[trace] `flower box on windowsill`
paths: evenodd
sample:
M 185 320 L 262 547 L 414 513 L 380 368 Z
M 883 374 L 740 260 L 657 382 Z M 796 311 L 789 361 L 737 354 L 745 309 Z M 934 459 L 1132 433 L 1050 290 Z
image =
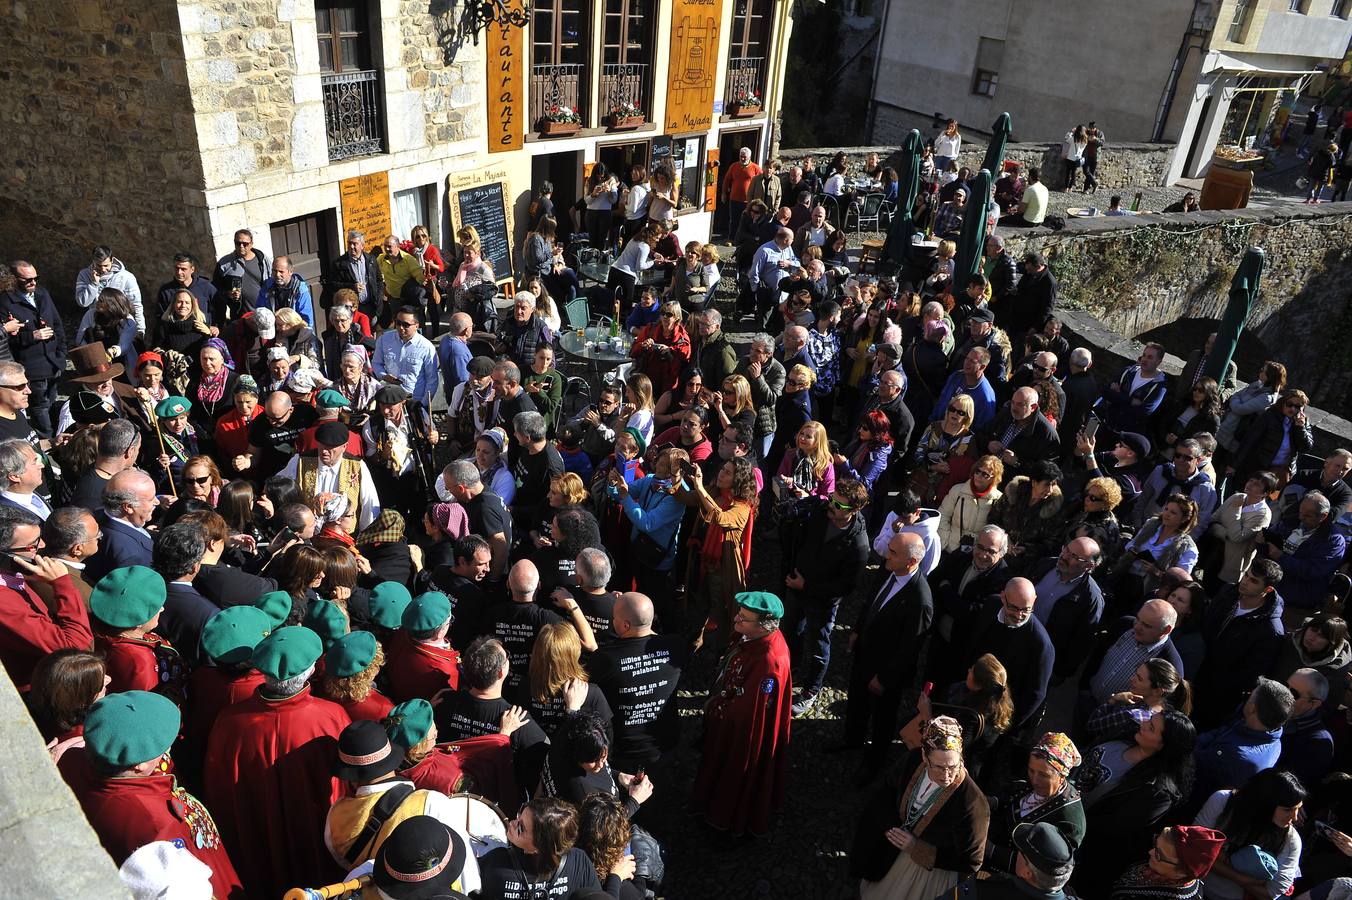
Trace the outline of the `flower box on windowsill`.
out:
M 575 134 L 580 130 L 580 123 L 576 122 L 563 122 L 544 120 L 540 124 L 539 133 L 543 136 L 567 136 Z
M 645 121 L 645 117 L 641 115 L 631 116 L 624 116 L 613 114 L 608 117 L 608 128 L 613 131 L 633 130 L 643 125 Z
M 733 103 L 728 108 L 727 114 L 733 118 L 747 118 L 759 114 L 763 108 L 761 104 L 753 105 L 749 105 L 738 103 Z

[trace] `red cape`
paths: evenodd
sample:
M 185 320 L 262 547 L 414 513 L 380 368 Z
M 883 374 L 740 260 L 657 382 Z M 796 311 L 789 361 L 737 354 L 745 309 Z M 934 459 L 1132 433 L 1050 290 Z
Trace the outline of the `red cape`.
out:
M 353 721 L 363 721 L 367 720 L 379 722 L 385 718 L 393 708 L 394 704 L 390 699 L 373 687 L 367 697 L 360 701 L 340 703 Z
M 768 832 L 771 813 L 782 803 L 788 776 L 788 751 L 792 698 L 789 652 L 783 636 L 777 629 L 765 638 L 737 644 L 728 657 L 706 704 L 703 756 L 692 793 L 692 802 L 713 826 L 739 834 Z
M 387 661 L 383 673 L 390 697 L 396 704 L 419 698 L 430 699 L 445 688 L 459 689 L 459 655 L 454 649 L 442 649 L 413 641 L 405 631 L 399 631 L 387 646 Z
M 246 897 L 240 880 L 210 815 L 196 798 L 176 787 L 172 774 L 122 778 L 105 778 L 94 771 L 83 747 L 70 750 L 62 756 L 62 769 L 96 834 L 116 865 L 120 866 L 136 849 L 155 841 L 177 842 L 211 869 L 213 893 L 216 900 L 242 900 Z
M 270 700 L 259 693 L 220 712 L 209 737 L 204 776 L 206 798 L 251 897 L 276 898 L 291 888 L 329 884 L 341 877 L 323 842 L 324 822 L 331 804 L 342 796 L 342 784 L 330 774 L 336 761 L 338 736 L 351 720 L 340 705 L 312 696 L 308 687 L 295 696 L 282 700 Z
M 420 789 L 440 791 L 448 795 L 459 792 L 472 792 L 487 797 L 510 815 L 509 808 L 519 805 L 520 799 L 513 771 L 510 738 L 500 733 L 437 745 L 421 762 L 399 773 Z M 469 779 L 462 784 L 462 777 Z
M 244 673 L 203 665 L 192 672 L 189 684 L 189 694 L 191 701 L 186 711 L 184 732 L 187 744 L 199 754 L 204 752 L 213 725 L 220 712 L 230 706 L 248 699 L 263 682 L 263 675 L 253 668 Z

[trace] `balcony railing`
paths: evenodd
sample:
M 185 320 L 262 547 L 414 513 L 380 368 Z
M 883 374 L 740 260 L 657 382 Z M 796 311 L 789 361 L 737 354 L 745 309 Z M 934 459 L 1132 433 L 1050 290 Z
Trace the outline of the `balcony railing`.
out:
M 649 67 L 646 63 L 603 64 L 600 87 L 600 111 L 602 116 L 609 116 L 612 111 L 626 104 L 641 109 L 644 119 L 651 119 L 651 110 L 648 97 Z
M 588 121 L 586 109 L 585 68 L 584 64 L 564 64 L 560 65 L 536 65 L 532 67 L 530 91 L 530 112 L 529 127 L 535 127 L 554 107 L 569 107 L 579 114 L 584 124 Z
M 733 57 L 729 59 L 725 88 L 724 103 L 726 107 L 738 102 L 741 98 L 753 93 L 764 101 L 765 93 L 764 73 L 766 60 L 762 57 Z
M 377 71 L 349 71 L 349 72 L 322 75 L 322 91 L 324 103 L 329 159 L 335 161 L 384 153 L 384 133 L 379 76 Z

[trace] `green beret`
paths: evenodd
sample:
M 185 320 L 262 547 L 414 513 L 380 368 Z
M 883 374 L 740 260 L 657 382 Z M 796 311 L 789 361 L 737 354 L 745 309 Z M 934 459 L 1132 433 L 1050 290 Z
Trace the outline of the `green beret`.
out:
M 433 708 L 429 700 L 418 698 L 400 704 L 394 707 L 383 721 L 390 741 L 406 748 L 412 748 L 426 738 L 433 726 Z
M 364 631 L 354 631 L 340 637 L 331 643 L 325 655 L 325 672 L 336 677 L 351 677 L 363 671 L 373 663 L 378 646 L 378 642 L 372 633 Z
M 647 442 L 643 436 L 642 432 L 638 428 L 632 427 L 628 427 L 623 431 L 630 435 L 635 441 L 637 445 L 639 455 L 641 456 L 646 452 L 647 446 Z
M 271 621 L 273 629 L 280 628 L 285 622 L 292 610 L 292 599 L 289 593 L 282 591 L 272 591 L 259 597 L 252 605 L 266 614 Z
M 262 611 L 250 606 L 231 606 L 213 615 L 202 629 L 201 646 L 204 653 L 217 664 L 232 665 L 248 662 L 256 645 L 274 629 L 274 622 Z
M 784 614 L 784 608 L 781 600 L 772 593 L 760 591 L 749 591 L 735 594 L 735 601 L 740 607 L 772 616 L 778 618 L 782 618 Z
M 278 629 L 258 644 L 253 653 L 253 665 L 263 674 L 279 681 L 290 679 L 300 674 L 315 663 L 323 653 L 322 641 L 315 632 L 305 626 L 287 626 Z
M 331 388 L 323 390 L 318 394 L 317 401 L 318 408 L 333 409 L 350 408 L 351 402 L 339 392 Z
M 179 732 L 181 714 L 174 702 L 159 694 L 145 691 L 128 691 L 108 695 L 93 704 L 84 722 L 84 738 L 87 751 L 94 760 L 108 767 L 124 769 L 155 759 L 170 749 Z
M 400 628 L 405 610 L 413 600 L 409 588 L 398 582 L 386 581 L 379 584 L 372 590 L 368 603 L 370 618 L 377 625 L 392 630 Z
M 172 418 L 189 412 L 192 403 L 187 399 L 180 396 L 170 396 L 159 402 L 155 408 L 155 413 L 158 418 Z
M 413 600 L 404 611 L 402 619 L 403 628 L 412 632 L 428 632 L 440 628 L 451 617 L 451 603 L 446 594 L 436 591 L 423 594 Z
M 166 603 L 167 590 L 163 577 L 152 568 L 137 565 L 115 569 L 98 581 L 92 590 L 89 602 L 92 614 L 101 622 L 112 628 L 121 629 L 135 628 L 150 622 Z
M 301 623 L 315 632 L 320 637 L 326 651 L 330 648 L 337 639 L 348 633 L 349 627 L 347 618 L 339 607 L 332 602 L 320 599 L 310 603 Z

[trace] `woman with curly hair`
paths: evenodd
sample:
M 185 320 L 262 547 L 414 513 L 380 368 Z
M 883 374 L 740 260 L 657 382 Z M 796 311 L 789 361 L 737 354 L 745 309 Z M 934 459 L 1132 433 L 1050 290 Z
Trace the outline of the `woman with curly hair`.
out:
M 755 468 L 748 459 L 738 458 L 725 463 L 719 468 L 713 494 L 705 487 L 703 467 L 696 466 L 691 469 L 691 488 L 677 496 L 685 502 L 692 498 L 698 506 L 700 525 L 690 540 L 691 552 L 688 559 L 687 588 L 696 609 L 708 609 L 706 620 L 695 642 L 697 650 L 712 632 L 715 645 L 721 649 L 732 639 L 731 619 L 736 607 L 735 596 L 746 589 L 746 578 L 751 559 L 751 539 L 758 494 Z
M 363 720 L 382 721 L 395 705 L 391 700 L 375 688 L 375 681 L 386 661 L 382 647 L 371 632 L 353 631 L 336 640 L 324 655 L 325 666 L 324 673 L 314 691 L 315 695 L 342 705 L 353 721 Z
M 1121 504 L 1122 494 L 1120 483 L 1114 478 L 1100 476 L 1089 480 L 1085 486 L 1082 509 L 1067 524 L 1065 539 L 1067 543 L 1079 537 L 1089 537 L 1097 542 L 1106 559 L 1114 558 L 1121 539 L 1121 526 L 1113 511 Z
M 636 860 L 633 854 L 625 852 L 631 843 L 633 829 L 623 803 L 614 796 L 596 792 L 588 796 L 583 802 L 579 811 L 579 830 L 577 846 L 585 852 L 591 860 L 607 894 L 619 900 L 643 900 L 647 895 L 647 879 L 636 874 Z
M 553 510 L 542 539 L 546 541 L 530 555 L 541 577 L 536 596 L 546 597 L 559 587 L 568 590 L 576 583 L 576 562 L 578 554 L 585 548 L 605 549 L 600 524 L 590 510 L 580 505 L 569 505 Z
M 541 627 L 532 650 L 529 668 L 529 701 L 527 707 L 530 716 L 551 739 L 562 724 L 568 713 L 579 710 L 600 716 L 603 721 L 610 721 L 613 713 L 604 695 L 596 685 L 590 683 L 586 670 L 581 665 L 582 645 L 575 628 L 568 622 L 557 622 Z

